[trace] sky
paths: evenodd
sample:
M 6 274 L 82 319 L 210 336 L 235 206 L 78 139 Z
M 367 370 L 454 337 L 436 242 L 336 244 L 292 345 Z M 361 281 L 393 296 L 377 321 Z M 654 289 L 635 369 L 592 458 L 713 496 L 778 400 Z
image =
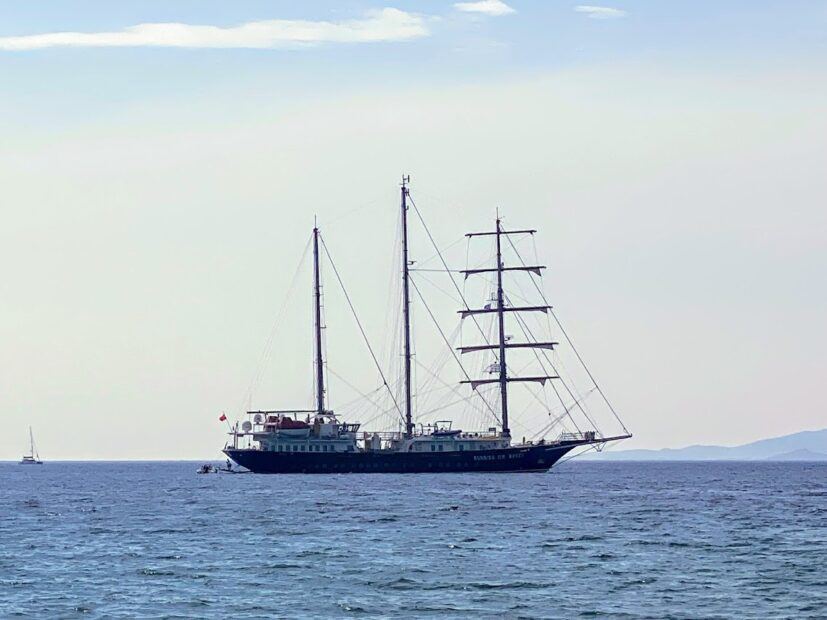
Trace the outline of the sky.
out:
M 312 405 L 308 260 L 296 271 L 316 218 L 369 337 L 389 367 L 394 366 L 393 287 L 400 176 L 411 174 L 411 194 L 455 268 L 465 259 L 463 233 L 490 228 L 498 209 L 508 226 L 537 228 L 537 256 L 549 268 L 544 281 L 549 300 L 633 436 L 626 448 L 676 447 L 699 443 L 733 445 L 769 436 L 827 427 L 822 388 L 827 348 L 827 214 L 827 1 L 628 1 L 594 4 L 561 1 L 403 2 L 55 1 L 48 3 L 0 2 L 0 459 L 19 459 L 31 424 L 45 459 L 213 459 L 225 441 L 220 412 L 235 420 L 245 408 L 306 407 Z M 330 404 L 343 408 L 357 390 L 377 390 L 378 379 L 328 265 L 325 272 L 328 366 L 356 389 L 331 376 Z M 423 306 L 413 303 L 421 360 L 437 349 Z M 456 303 L 434 291 L 433 311 L 453 330 Z M 426 236 L 415 229 L 412 257 L 434 267 Z

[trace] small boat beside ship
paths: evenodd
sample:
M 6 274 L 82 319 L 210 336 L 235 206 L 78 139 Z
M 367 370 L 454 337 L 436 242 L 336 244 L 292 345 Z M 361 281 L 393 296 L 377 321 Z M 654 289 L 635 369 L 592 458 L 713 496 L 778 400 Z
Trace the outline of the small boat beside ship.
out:
M 210 463 L 206 463 L 200 466 L 196 472 L 198 475 L 211 474 L 238 474 L 251 473 L 248 471 L 233 468 L 231 461 L 228 460 L 225 467 L 221 467 Z
M 33 438 L 33 434 L 31 426 L 29 426 L 30 444 L 30 448 L 29 453 L 23 456 L 20 462 L 21 465 L 42 465 L 43 461 L 41 460 Z
M 560 366 L 552 357 L 561 342 L 536 338 L 523 317 L 530 314 L 555 318 L 561 341 L 574 347 L 534 278 L 540 278 L 545 267 L 523 259 L 512 239 L 534 237 L 534 229 L 507 229 L 498 214 L 491 230 L 464 235 L 468 241 L 492 241 L 491 263 L 468 265 L 462 270 L 449 269 L 417 208 L 417 214 L 443 266 L 461 300 L 458 332 L 464 322 L 475 327 L 472 345 L 449 341 L 412 277 L 413 270 L 409 250 L 408 214 L 412 203 L 408 176 L 401 183 L 400 236 L 401 375 L 396 383 L 402 389 L 395 393 L 373 351 L 317 225 L 313 228 L 311 240 L 313 253 L 314 407 L 303 409 L 263 409 L 246 411 L 247 419 L 230 427 L 231 439 L 223 450 L 229 459 L 254 473 L 424 473 L 453 472 L 545 472 L 572 451 L 603 448 L 607 443 L 632 437 L 575 350 L 575 354 L 593 384 L 585 394 L 562 379 Z M 396 429 L 363 431 L 361 423 L 343 420 L 327 403 L 320 263 L 322 247 L 369 350 L 396 414 Z M 411 325 L 411 287 L 416 293 L 449 349 L 463 376 L 459 383 L 471 389 L 461 398 L 473 402 L 487 420 L 482 429 L 467 431 L 455 428 L 452 420 L 417 421 L 413 372 L 414 349 Z M 553 406 L 534 392 L 536 403 L 527 403 L 547 416 L 542 429 L 530 440 L 515 441 L 512 435 L 509 405 L 512 385 L 543 390 L 549 385 L 560 403 Z M 586 395 L 597 391 L 619 424 L 621 432 L 603 435 L 583 406 Z M 459 271 L 464 278 L 488 278 L 484 302 L 478 306 L 469 304 L 453 274 Z M 486 355 L 487 359 L 475 366 L 488 376 L 472 376 L 460 359 L 466 354 Z M 507 279 L 528 278 L 513 296 L 506 292 Z M 524 301 L 525 287 L 533 285 L 541 298 L 532 304 Z M 513 354 L 520 360 L 518 372 L 508 364 Z M 537 370 L 524 374 L 519 373 L 533 363 Z M 580 410 L 584 414 L 579 424 L 572 416 Z M 510 333 L 511 329 L 521 331 L 519 342 Z M 508 247 L 510 263 L 504 259 Z M 531 353 L 533 358 L 518 357 Z

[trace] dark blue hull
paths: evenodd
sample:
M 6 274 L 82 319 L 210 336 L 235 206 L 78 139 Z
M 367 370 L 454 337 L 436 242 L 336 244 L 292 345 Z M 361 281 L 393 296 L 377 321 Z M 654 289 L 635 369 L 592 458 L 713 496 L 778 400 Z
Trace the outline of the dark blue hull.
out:
M 465 451 L 414 453 L 391 452 L 291 453 L 229 448 L 224 450 L 225 454 L 236 463 L 256 473 L 414 473 L 546 471 L 568 452 L 585 442 L 566 442 L 559 444 L 519 447 L 482 451 Z

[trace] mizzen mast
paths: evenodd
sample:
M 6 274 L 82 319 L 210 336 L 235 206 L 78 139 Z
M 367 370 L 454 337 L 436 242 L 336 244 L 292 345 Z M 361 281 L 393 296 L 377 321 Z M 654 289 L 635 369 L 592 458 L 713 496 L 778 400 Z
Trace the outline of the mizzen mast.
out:
M 411 352 L 409 270 L 407 211 L 408 184 L 410 180 L 410 175 L 403 175 L 401 187 L 402 246 L 402 277 L 403 299 L 403 323 L 404 355 L 405 425 L 406 423 L 405 434 L 406 438 L 412 438 L 414 427 L 412 417 Z
M 320 416 L 325 413 L 324 398 L 325 391 L 324 384 L 324 365 L 322 335 L 322 301 L 319 252 L 319 238 L 320 232 L 317 226 L 314 226 L 313 233 L 314 284 L 314 303 L 315 317 L 314 326 L 316 381 L 316 413 Z

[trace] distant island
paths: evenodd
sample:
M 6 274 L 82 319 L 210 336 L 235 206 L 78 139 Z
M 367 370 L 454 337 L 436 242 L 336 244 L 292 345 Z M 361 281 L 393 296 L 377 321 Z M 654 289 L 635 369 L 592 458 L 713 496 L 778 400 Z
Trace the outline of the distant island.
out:
M 677 449 L 643 450 L 645 449 L 608 451 L 583 455 L 584 459 L 592 460 L 655 461 L 708 461 L 712 460 L 769 461 L 827 461 L 827 428 L 816 431 L 805 431 L 773 438 L 765 439 L 742 445 L 730 447 L 722 446 L 695 445 Z

